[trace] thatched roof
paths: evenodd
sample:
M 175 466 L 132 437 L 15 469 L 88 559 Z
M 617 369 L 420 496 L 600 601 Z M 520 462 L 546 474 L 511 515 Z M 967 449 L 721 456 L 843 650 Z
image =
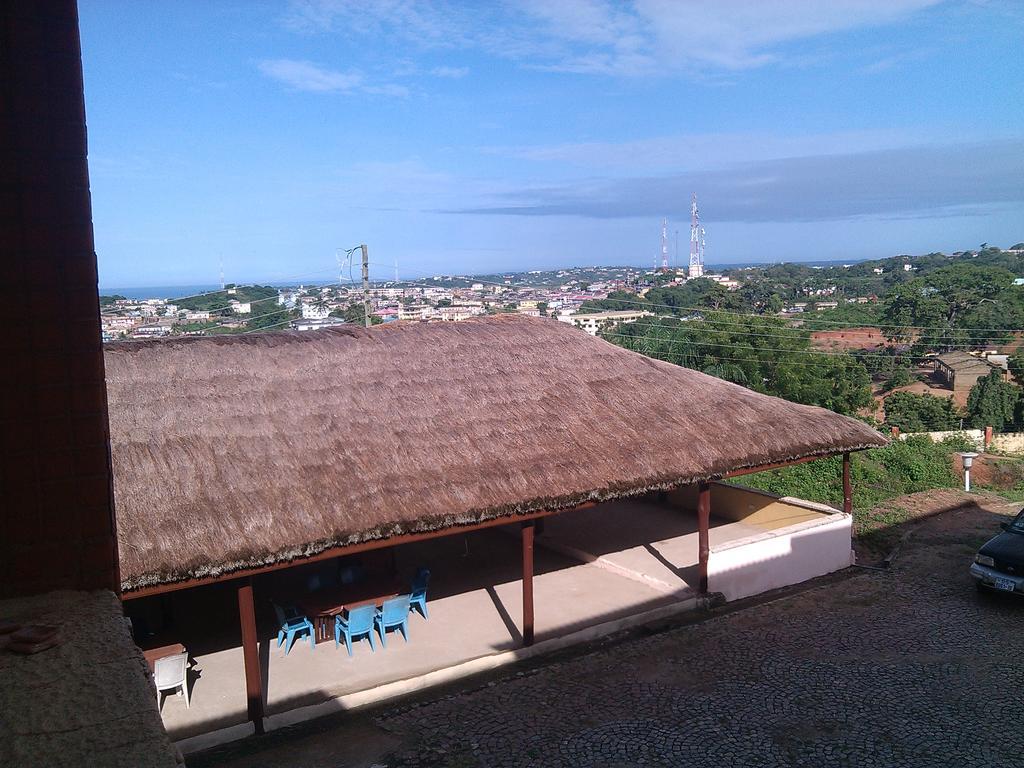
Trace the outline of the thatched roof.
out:
M 553 320 L 508 315 L 448 324 L 395 324 L 366 329 L 347 326 L 325 330 L 117 343 L 105 347 L 115 495 L 122 578 L 126 589 L 234 571 L 318 553 L 330 547 L 628 495 L 720 476 L 729 470 L 882 445 L 886 440 L 861 422 L 824 410 L 765 396 L 709 376 L 631 352 Z

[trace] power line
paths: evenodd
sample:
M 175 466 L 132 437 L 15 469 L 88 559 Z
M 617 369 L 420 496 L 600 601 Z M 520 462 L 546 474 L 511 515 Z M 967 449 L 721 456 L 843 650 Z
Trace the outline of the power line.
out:
M 163 300 L 167 302 L 182 301 L 222 293 L 228 289 L 218 289 L 191 295 L 166 297 Z M 273 278 L 275 282 L 284 283 L 294 280 L 301 280 L 305 279 L 328 272 L 333 274 L 334 270 L 328 269 L 306 274 L 281 278 Z M 147 299 L 128 299 L 140 303 L 144 303 Z M 241 288 L 247 285 L 258 285 L 258 283 L 251 283 L 241 284 Z M 114 296 L 120 294 L 112 293 L 110 294 L 101 294 L 107 296 Z M 162 298 L 160 297 L 151 297 L 154 298 Z
M 928 359 L 923 356 L 915 355 L 909 355 L 895 356 L 886 354 L 866 353 L 855 355 L 851 353 L 822 350 L 802 349 L 793 349 L 773 347 L 761 347 L 749 345 L 749 349 L 755 352 L 780 353 L 791 353 L 832 357 L 843 357 L 855 360 L 862 358 L 879 358 L 889 360 L 894 360 L 898 357 L 913 359 Z M 642 341 L 646 340 L 672 344 L 686 344 L 723 347 L 730 346 L 740 346 L 726 342 L 715 342 L 697 339 L 691 339 L 676 337 L 665 337 L 611 333 L 607 332 L 599 335 L 604 338 L 612 337 L 630 339 L 637 341 Z
M 784 322 L 799 321 L 841 326 L 851 328 L 869 328 L 881 330 L 887 327 L 898 328 L 902 330 L 930 330 L 951 332 L 972 331 L 1003 333 L 1024 333 L 1024 329 L 986 328 L 950 328 L 942 326 L 915 326 L 911 325 L 895 326 L 886 326 L 848 321 L 833 321 L 815 318 L 810 319 L 774 316 L 705 307 L 692 307 L 661 304 L 647 301 L 638 296 L 637 299 L 592 299 L 612 301 L 643 307 L 655 307 L 688 312 L 713 312 L 742 317 L 765 319 L 774 319 Z M 508 289 L 515 289 L 513 285 L 470 276 L 460 276 L 446 275 L 450 279 L 461 279 L 473 283 L 498 286 Z M 409 282 L 427 280 L 431 278 L 421 277 Z M 375 267 L 382 265 L 371 262 Z
M 709 333 L 727 333 L 732 335 L 790 339 L 808 339 L 804 334 L 812 334 L 817 331 L 791 328 L 789 333 L 769 333 L 746 330 L 739 330 L 735 328 L 747 328 L 748 324 L 713 318 L 702 318 L 698 320 L 661 316 L 653 316 L 648 318 L 642 318 L 639 322 L 645 323 L 649 327 L 667 328 L 673 330 L 701 329 Z M 967 349 L 983 345 L 972 343 L 962 343 L 958 344 L 943 344 L 950 349 Z M 884 356 L 906 356 L 906 354 L 896 351 L 889 355 Z M 661 321 L 673 321 L 677 325 L 663 325 Z M 726 328 L 715 327 L 720 325 L 730 326 Z M 708 324 L 704 328 L 696 324 Z M 751 317 L 761 318 L 762 316 L 752 315 Z M 781 330 L 785 326 L 776 326 Z

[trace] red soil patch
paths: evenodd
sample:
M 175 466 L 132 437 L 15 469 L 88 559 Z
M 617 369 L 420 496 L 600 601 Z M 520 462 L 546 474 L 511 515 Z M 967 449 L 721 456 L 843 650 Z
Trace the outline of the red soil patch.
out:
M 867 349 L 876 349 L 885 345 L 888 341 L 878 328 L 866 328 L 848 328 L 831 331 L 818 331 L 812 332 L 810 339 L 812 345 L 823 348 L 850 350 Z

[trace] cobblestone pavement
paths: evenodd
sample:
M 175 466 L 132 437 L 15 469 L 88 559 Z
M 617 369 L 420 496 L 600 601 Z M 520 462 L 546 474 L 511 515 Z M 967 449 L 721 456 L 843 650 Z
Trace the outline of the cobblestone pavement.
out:
M 382 763 L 392 768 L 419 766 L 479 767 L 488 766 L 797 766 L 1024 766 L 1024 601 L 977 594 L 966 570 L 976 547 L 996 531 L 1001 518 L 975 507 L 953 512 L 920 524 L 889 573 L 861 571 L 850 578 L 767 603 L 714 616 L 704 622 L 617 644 L 581 657 L 514 674 L 479 689 L 379 715 L 377 724 L 402 739 L 403 748 Z

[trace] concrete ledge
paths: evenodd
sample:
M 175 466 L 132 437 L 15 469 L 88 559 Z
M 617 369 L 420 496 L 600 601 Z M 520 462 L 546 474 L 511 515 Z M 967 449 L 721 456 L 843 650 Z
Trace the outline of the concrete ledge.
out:
M 796 533 L 813 529 L 818 527 L 834 525 L 839 521 L 845 521 L 852 525 L 852 516 L 827 507 L 832 516 L 808 521 L 804 521 L 788 526 L 721 543 L 710 548 L 711 553 L 724 552 L 735 548 L 747 546 L 775 538 L 790 536 Z
M 320 703 L 273 714 L 265 718 L 265 728 L 267 732 L 339 712 L 356 710 L 420 691 L 578 645 L 585 644 L 630 628 L 667 619 L 699 608 L 707 598 L 689 597 L 668 605 L 595 625 L 561 636 L 541 641 L 531 646 L 474 658 L 456 665 L 436 670 L 414 677 L 396 681 L 332 698 Z M 250 722 L 202 734 L 175 742 L 183 754 L 189 754 L 248 737 L 255 732 Z

